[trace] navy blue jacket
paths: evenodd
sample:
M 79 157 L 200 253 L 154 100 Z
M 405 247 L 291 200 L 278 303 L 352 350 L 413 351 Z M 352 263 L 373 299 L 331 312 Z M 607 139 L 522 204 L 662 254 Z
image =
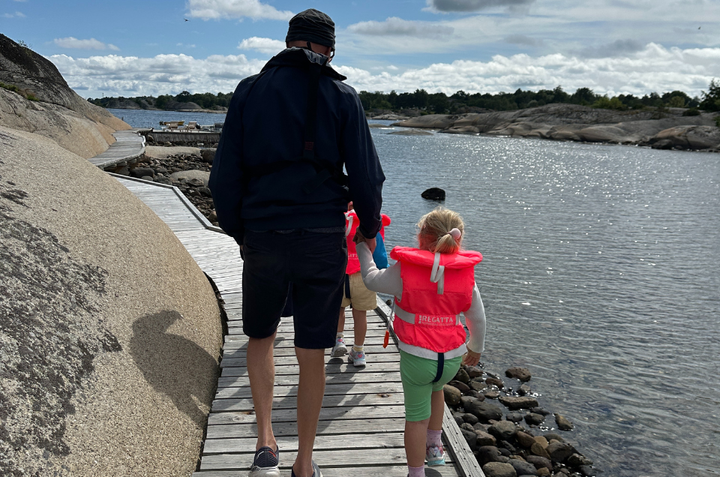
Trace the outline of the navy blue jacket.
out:
M 381 225 L 382 184 L 385 178 L 371 136 L 360 100 L 355 90 L 341 82 L 346 78 L 324 65 L 319 85 L 314 147 L 316 157 L 333 165 L 340 171 L 344 165 L 349 181 L 346 188 L 329 178 L 309 193 L 302 187 L 316 176 L 317 170 L 307 162 L 299 160 L 303 156 L 311 62 L 324 61 L 325 57 L 305 49 L 289 48 L 272 58 L 258 75 L 249 77 L 240 82 L 231 101 L 212 168 L 209 183 L 221 228 L 241 244 L 245 228 L 255 231 L 344 227 L 348 200 L 352 200 L 361 223 L 361 232 L 368 238 L 374 238 Z M 297 163 L 278 171 L 261 175 L 250 172 L 258 165 L 296 159 Z

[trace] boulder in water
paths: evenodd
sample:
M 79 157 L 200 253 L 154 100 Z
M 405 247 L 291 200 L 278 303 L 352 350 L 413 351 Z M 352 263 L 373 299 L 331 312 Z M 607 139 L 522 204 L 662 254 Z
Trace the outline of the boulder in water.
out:
M 430 200 L 443 201 L 445 200 L 446 194 L 444 190 L 439 188 L 434 187 L 426 190 L 421 194 L 422 198 Z

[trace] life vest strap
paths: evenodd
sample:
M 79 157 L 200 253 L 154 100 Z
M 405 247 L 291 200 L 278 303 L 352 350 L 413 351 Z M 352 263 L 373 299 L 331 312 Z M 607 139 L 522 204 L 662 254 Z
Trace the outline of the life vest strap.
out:
M 441 295 L 444 294 L 444 275 L 445 267 L 440 265 L 441 254 L 438 252 L 436 252 L 434 258 L 434 262 L 432 267 L 430 279 L 432 283 L 438 283 L 437 294 Z
M 410 324 L 416 324 L 417 314 L 409 312 L 400 308 L 396 303 L 395 308 L 395 316 L 400 319 Z M 460 315 L 455 315 L 455 321 L 454 325 L 460 324 Z
M 346 214 L 347 220 L 346 228 L 345 233 L 345 237 L 348 237 L 352 229 L 354 220 L 354 216 L 350 214 Z

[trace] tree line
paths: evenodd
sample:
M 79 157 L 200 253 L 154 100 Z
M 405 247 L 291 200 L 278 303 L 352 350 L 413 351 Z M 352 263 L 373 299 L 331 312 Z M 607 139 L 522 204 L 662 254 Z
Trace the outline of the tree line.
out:
M 198 93 L 192 94 L 186 90 L 176 95 L 145 96 L 131 97 L 127 98 L 122 96 L 118 97 L 89 98 L 88 101 L 96 105 L 107 108 L 121 107 L 128 102 L 134 102 L 142 109 L 150 109 L 169 110 L 180 109 L 188 103 L 195 103 L 203 109 L 212 110 L 222 110 L 228 107 L 233 93 Z
M 461 90 L 450 96 L 443 93 L 430 93 L 420 88 L 412 93 L 407 92 L 398 94 L 394 90 L 389 93 L 360 91 L 360 98 L 366 111 L 417 109 L 428 113 L 443 114 L 452 114 L 470 112 L 481 110 L 506 111 L 535 107 L 553 103 L 561 103 L 574 104 L 606 109 L 623 110 L 641 109 L 651 107 L 662 109 L 672 107 L 696 110 L 720 111 L 720 81 L 711 80 L 708 92 L 702 92 L 702 97 L 692 97 L 681 91 L 674 91 L 661 94 L 654 92 L 641 97 L 630 94 L 610 97 L 597 94 L 587 87 L 579 88 L 572 94 L 565 92 L 560 85 L 551 90 L 527 91 L 519 89 L 512 93 L 501 92 L 496 94 L 482 93 L 469 94 Z
M 620 110 L 642 109 L 648 107 L 662 109 L 672 107 L 689 108 L 690 114 L 699 114 L 700 109 L 708 111 L 720 111 L 720 82 L 712 79 L 707 92 L 703 91 L 701 97 L 691 97 L 681 91 L 674 91 L 661 94 L 655 92 L 639 97 L 631 94 L 611 96 L 595 94 L 590 88 L 579 88 L 572 94 L 565 92 L 561 86 L 548 90 L 544 89 L 536 92 L 519 89 L 512 93 L 467 93 L 461 90 L 448 97 L 445 93 L 429 93 L 422 88 L 413 92 L 391 93 L 361 91 L 359 95 L 365 111 L 390 111 L 397 112 L 414 108 L 426 114 L 455 114 L 482 110 L 505 111 L 529 108 L 554 103 L 576 104 L 598 108 Z M 205 109 L 224 109 L 228 106 L 233 93 L 219 93 L 215 95 L 211 93 L 191 94 L 186 90 L 177 95 L 144 96 L 129 98 L 91 98 L 87 100 L 99 106 L 112 108 L 126 101 L 135 102 L 141 109 L 158 109 L 163 110 L 180 109 L 183 104 L 194 103 Z

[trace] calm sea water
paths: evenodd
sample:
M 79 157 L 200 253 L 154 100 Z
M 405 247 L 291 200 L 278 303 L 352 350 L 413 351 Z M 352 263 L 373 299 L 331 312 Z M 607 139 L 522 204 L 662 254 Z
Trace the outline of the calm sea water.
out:
M 538 399 L 546 409 L 564 414 L 577 426 L 567 437 L 608 476 L 720 476 L 720 171 L 720 155 L 520 139 L 438 134 L 431 136 L 402 136 L 387 134 L 393 130 L 374 130 L 374 136 L 387 178 L 384 194 L 384 210 L 394 221 L 386 231 L 388 245 L 413 245 L 416 221 L 436 205 L 419 197 L 427 187 L 441 187 L 447 191 L 445 206 L 460 213 L 466 221 L 465 247 L 483 252 L 484 260 L 475 270 L 486 308 L 488 323 L 484 359 L 487 369 L 499 372 L 516 365 L 528 367 L 534 376 L 529 384 L 542 395 Z
M 502 372 L 510 366 L 527 366 L 534 376 L 529 384 L 540 394 L 539 401 L 546 409 L 566 415 L 577 427 L 565 435 L 608 476 L 720 476 L 720 197 L 720 155 L 521 139 L 437 134 L 430 136 L 392 136 L 393 129 L 372 129 L 387 178 L 384 193 L 384 212 L 394 220 L 386 235 L 388 247 L 414 244 L 416 220 L 438 205 L 419 196 L 428 187 L 441 187 L 448 192 L 443 205 L 460 213 L 466 221 L 465 247 L 481 251 L 485 258 L 476 272 L 488 319 L 484 360 L 487 369 Z M 140 126 L 123 110 L 114 113 L 134 126 Z M 176 118 L 165 115 L 156 121 Z
M 136 128 L 153 128 L 160 129 L 160 121 L 185 121 L 185 125 L 190 121 L 196 121 L 201 125 L 212 125 L 223 122 L 225 118 L 225 113 L 218 114 L 214 113 L 194 112 L 158 111 L 142 110 L 113 109 L 108 109 L 109 112 Z

